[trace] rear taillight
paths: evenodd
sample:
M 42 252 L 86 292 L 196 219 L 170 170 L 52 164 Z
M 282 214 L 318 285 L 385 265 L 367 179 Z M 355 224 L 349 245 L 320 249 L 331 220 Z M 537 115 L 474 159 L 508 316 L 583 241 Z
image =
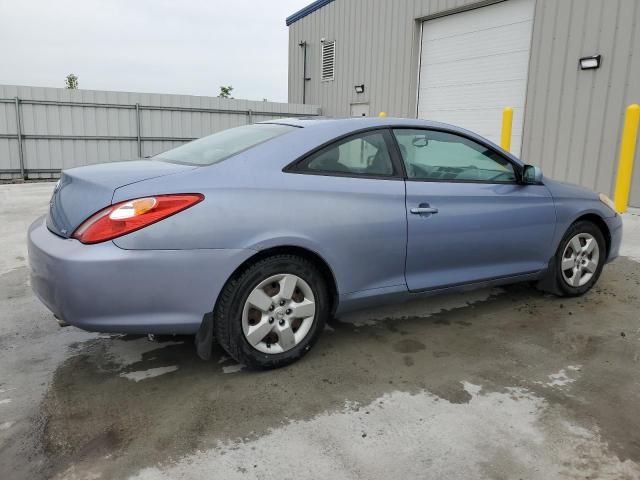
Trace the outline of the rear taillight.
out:
M 75 230 L 72 237 L 86 244 L 94 244 L 115 238 L 143 228 L 177 213 L 198 203 L 204 199 L 203 194 L 170 194 L 139 198 L 118 203 L 105 208 L 90 217 Z

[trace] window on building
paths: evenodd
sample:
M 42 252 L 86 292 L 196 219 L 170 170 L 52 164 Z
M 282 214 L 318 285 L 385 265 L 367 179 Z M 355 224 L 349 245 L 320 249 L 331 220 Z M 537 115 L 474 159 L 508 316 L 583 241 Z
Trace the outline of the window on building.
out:
M 321 77 L 322 81 L 330 81 L 334 80 L 335 72 L 335 41 L 323 41 L 322 45 L 321 72 Z
M 510 183 L 516 181 L 516 176 L 513 165 L 506 159 L 496 152 L 480 144 L 462 136 L 433 130 L 403 129 L 395 129 L 394 134 L 397 140 L 407 172 L 408 178 L 439 181 L 464 181 L 494 183 Z

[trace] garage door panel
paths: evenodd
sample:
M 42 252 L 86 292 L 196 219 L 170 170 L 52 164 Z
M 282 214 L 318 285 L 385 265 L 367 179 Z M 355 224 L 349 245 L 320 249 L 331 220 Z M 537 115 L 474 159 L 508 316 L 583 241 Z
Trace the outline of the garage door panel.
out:
M 459 35 L 438 40 L 423 42 L 423 52 L 426 65 L 445 62 L 453 62 L 465 59 L 490 56 L 520 51 L 527 52 L 530 46 L 530 38 L 523 34 L 531 30 L 532 22 L 524 22 L 503 27 L 498 27 L 488 30 Z
M 631 192 L 629 200 L 629 205 L 636 208 L 640 208 L 640 154 L 637 152 L 635 162 L 635 167 L 633 170 L 632 182 L 631 187 Z
M 429 112 L 427 119 L 463 127 L 486 138 L 498 144 L 500 143 L 500 128 L 496 129 L 493 125 L 501 125 L 502 117 L 502 108 L 489 108 L 472 110 L 464 109 L 438 109 Z M 522 108 L 514 108 L 512 144 L 511 152 L 519 152 L 521 141 L 524 117 Z
M 444 86 L 421 88 L 420 93 L 421 102 L 428 106 L 428 110 L 449 108 L 456 106 L 467 109 L 479 108 L 483 109 L 498 108 L 505 106 L 519 107 L 523 106 L 520 90 L 520 81 L 501 81 L 480 85 L 476 84 Z
M 421 79 L 421 83 L 434 87 L 448 85 L 495 82 L 497 72 L 502 80 L 513 80 L 526 81 L 526 72 L 528 67 L 529 57 L 527 51 L 522 52 L 514 52 L 488 58 L 476 58 L 463 61 L 434 64 L 424 65 Z
M 481 135 L 493 135 L 497 138 L 493 129 L 486 127 L 493 122 L 501 123 L 502 113 L 502 109 L 463 110 L 444 109 L 440 110 L 434 110 L 428 119 L 460 126 L 460 122 L 465 122 L 465 128 Z M 522 109 L 514 109 L 514 130 L 517 128 L 521 129 L 523 120 Z
M 533 18 L 533 2 L 527 2 L 525 5 L 518 1 L 510 0 L 499 5 L 479 8 L 471 11 L 444 17 L 429 21 L 429 30 L 424 32 L 424 37 L 428 40 L 433 40 L 466 33 L 472 31 L 480 31 L 508 24 L 528 21 Z M 448 21 L 455 16 L 455 22 Z
M 503 107 L 510 106 L 514 108 L 512 152 L 519 155 L 521 144 L 534 4 L 533 0 L 510 0 L 500 3 L 424 22 L 423 28 L 418 109 L 418 117 L 440 121 L 464 127 L 488 138 L 495 142 L 499 141 Z

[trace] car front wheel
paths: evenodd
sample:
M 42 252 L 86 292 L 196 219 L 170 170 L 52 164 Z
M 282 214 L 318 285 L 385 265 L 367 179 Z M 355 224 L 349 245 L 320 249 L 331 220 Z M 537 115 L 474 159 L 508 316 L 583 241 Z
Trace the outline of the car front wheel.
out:
M 329 311 L 327 288 L 325 280 L 313 263 L 299 256 L 283 254 L 262 259 L 250 265 L 227 282 L 220 295 L 214 314 L 214 327 L 217 340 L 233 359 L 252 368 L 277 368 L 297 360 L 310 350 L 322 331 Z
M 564 296 L 577 296 L 586 293 L 597 281 L 602 271 L 607 255 L 605 239 L 600 229 L 593 223 L 586 221 L 578 221 L 569 228 L 560 244 L 555 257 L 555 281 L 558 293 Z

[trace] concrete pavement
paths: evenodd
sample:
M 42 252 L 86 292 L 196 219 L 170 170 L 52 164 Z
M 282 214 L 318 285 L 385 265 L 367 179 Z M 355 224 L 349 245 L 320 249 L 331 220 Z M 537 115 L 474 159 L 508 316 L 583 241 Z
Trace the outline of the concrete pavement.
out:
M 277 371 L 248 372 L 216 350 L 213 361 L 203 362 L 196 357 L 191 338 L 162 338 L 158 343 L 139 338 L 86 333 L 72 327 L 61 329 L 29 290 L 24 237 L 29 222 L 46 209 L 52 184 L 0 185 L 0 420 L 0 470 L 3 478 L 134 478 L 143 479 L 208 478 L 334 478 L 338 479 L 439 478 L 640 478 L 640 419 L 637 414 L 640 395 L 640 263 L 640 216 L 626 215 L 624 256 L 606 268 L 598 286 L 583 298 L 562 299 L 542 294 L 525 285 L 450 295 L 354 314 L 331 323 L 313 351 L 299 363 Z

